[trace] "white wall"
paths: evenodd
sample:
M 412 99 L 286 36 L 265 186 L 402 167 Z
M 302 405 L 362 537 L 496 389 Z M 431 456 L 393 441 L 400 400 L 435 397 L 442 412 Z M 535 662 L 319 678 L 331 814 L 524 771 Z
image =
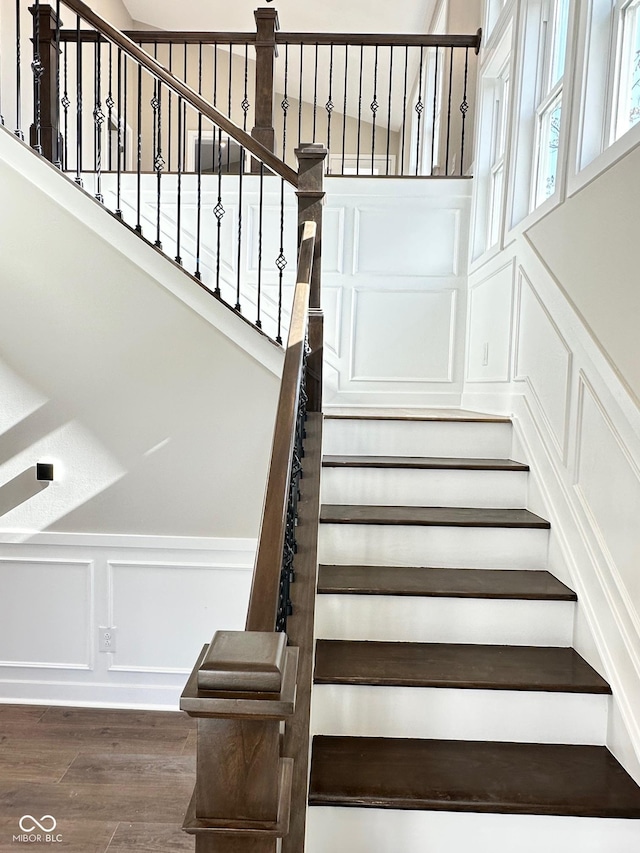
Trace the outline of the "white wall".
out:
M 459 405 L 463 379 L 468 227 L 471 182 L 463 179 L 416 180 L 363 178 L 327 178 L 323 230 L 323 306 L 326 317 L 325 344 L 325 404 L 330 405 L 357 405 L 444 406 Z
M 0 568 L 0 701 L 173 707 L 200 648 L 218 628 L 243 628 L 267 469 L 283 351 L 210 296 L 47 163 L 37 157 L 6 130 L 0 128 L 0 182 L 5 202 L 0 211 Z M 99 653 L 99 627 L 116 628 L 116 652 Z M 34 469 L 38 460 L 54 462 L 54 483 L 37 483 Z

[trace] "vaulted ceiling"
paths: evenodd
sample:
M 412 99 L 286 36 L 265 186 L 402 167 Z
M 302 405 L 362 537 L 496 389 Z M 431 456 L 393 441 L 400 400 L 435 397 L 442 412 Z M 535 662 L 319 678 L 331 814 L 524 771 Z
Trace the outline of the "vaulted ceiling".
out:
M 281 28 L 286 31 L 371 33 L 376 32 L 394 33 L 427 32 L 438 0 L 325 0 L 321 4 L 307 0 L 277 0 L 274 4 L 278 11 Z M 122 0 L 133 19 L 159 29 L 184 30 L 251 31 L 254 25 L 253 10 L 261 5 L 267 5 L 256 0 L 188 0 Z

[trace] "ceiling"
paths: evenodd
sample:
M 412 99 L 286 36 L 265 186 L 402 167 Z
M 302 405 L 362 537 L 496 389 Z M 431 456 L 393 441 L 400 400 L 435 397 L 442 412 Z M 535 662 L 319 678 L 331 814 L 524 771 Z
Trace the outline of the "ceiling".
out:
M 278 11 L 281 29 L 289 32 L 407 33 L 428 31 L 437 0 L 339 0 L 325 0 L 321 4 L 303 0 L 275 0 L 274 5 Z M 122 0 L 133 19 L 158 29 L 173 30 L 233 31 L 252 31 L 254 27 L 253 11 L 266 3 L 256 0 L 182 0 L 178 3 L 173 0 Z

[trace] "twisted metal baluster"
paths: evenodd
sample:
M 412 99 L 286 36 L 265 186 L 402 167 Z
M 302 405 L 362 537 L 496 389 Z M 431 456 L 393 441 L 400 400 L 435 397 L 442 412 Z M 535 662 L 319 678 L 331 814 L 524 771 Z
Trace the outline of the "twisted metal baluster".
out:
M 157 135 L 156 156 L 154 162 L 154 169 L 157 175 L 157 208 L 156 239 L 154 244 L 157 248 L 162 249 L 161 234 L 161 178 L 165 163 L 162 153 L 162 83 L 158 79 L 157 90 L 157 97 L 158 101 L 157 112 Z
M 379 104 L 377 98 L 378 70 L 378 45 L 375 46 L 374 63 L 374 84 L 373 99 L 370 105 L 370 107 L 372 114 L 372 137 L 371 168 L 372 175 L 374 174 L 375 154 L 376 124 L 377 112 L 379 108 Z
M 424 104 L 422 100 L 423 70 L 423 55 L 424 49 L 422 45 L 420 48 L 420 62 L 418 83 L 419 83 L 418 99 L 414 109 L 417 115 L 416 155 L 416 160 L 415 171 L 416 177 L 419 173 L 420 167 L 420 158 L 421 126 L 422 116 L 424 109 Z
M 460 107 L 460 111 L 462 115 L 461 140 L 460 170 L 460 174 L 462 177 L 464 170 L 465 129 L 465 124 L 469 107 L 467 99 L 468 71 L 468 61 L 469 49 L 465 47 L 465 61 L 464 78 L 463 99 Z
M 107 167 L 109 172 L 113 171 L 112 152 L 112 147 L 111 140 L 112 136 L 113 114 L 113 109 L 115 105 L 112 89 L 113 82 L 112 75 L 113 69 L 112 42 L 108 43 L 108 92 L 105 104 L 107 107 L 107 139 L 109 140 L 108 151 L 108 158 Z
M 33 60 L 31 64 L 31 68 L 33 73 L 34 87 L 34 140 L 33 148 L 37 153 L 42 154 L 41 123 L 41 80 L 44 73 L 44 67 L 40 55 L 40 4 L 39 0 L 35 0 L 34 9 L 34 28 L 33 51 Z
M 56 114 L 55 131 L 56 135 L 54 164 L 57 168 L 62 169 L 62 156 L 60 132 L 60 51 L 60 0 L 56 0 L 56 8 L 55 12 L 56 18 L 56 32 L 55 36 L 56 56 Z M 0 114 L 0 121 L 2 117 Z
M 217 243 L 216 266 L 216 286 L 214 292 L 216 296 L 220 297 L 221 293 L 220 286 L 221 243 L 221 232 L 222 220 L 225 214 L 225 210 L 222 201 L 222 129 L 218 129 L 218 136 L 217 166 L 218 184 L 218 191 L 217 202 L 213 210 L 215 216 L 217 221 Z
M 289 44 L 285 43 L 285 58 L 284 81 L 284 92 L 283 99 L 281 103 L 281 107 L 283 112 L 282 153 L 282 157 L 283 163 L 286 159 L 286 146 L 287 124 L 288 112 L 290 105 L 288 98 L 288 73 L 289 51 Z
M 16 0 L 16 96 L 16 128 L 14 132 L 19 139 L 24 140 L 24 134 L 22 130 L 21 113 L 22 109 L 21 94 L 21 32 L 20 9 L 20 0 Z
M 332 113 L 335 107 L 332 98 L 333 76 L 333 62 L 334 46 L 332 42 L 330 46 L 329 73 L 329 86 L 328 99 L 325 105 L 325 109 L 327 113 L 327 148 L 330 149 L 331 133 L 331 123 Z M 328 173 L 330 174 L 330 163 L 329 165 Z
M 97 181 L 95 198 L 103 204 L 104 200 L 102 193 L 102 125 L 105 118 L 101 103 L 101 37 L 98 32 L 94 50 L 94 108 L 93 112 L 94 128 L 94 163 Z
M 283 285 L 283 275 L 287 262 L 284 251 L 284 179 L 281 179 L 280 219 L 280 243 L 279 254 L 275 262 L 279 272 L 278 283 L 278 303 L 277 332 L 276 339 L 277 343 L 282 344 L 282 307 Z
M 82 44 L 80 36 L 80 29 L 81 23 L 79 14 L 76 19 L 76 97 L 77 101 L 76 106 L 76 157 L 77 157 L 75 182 L 80 186 L 83 186 L 82 173 L 82 143 L 83 145 L 82 133 Z

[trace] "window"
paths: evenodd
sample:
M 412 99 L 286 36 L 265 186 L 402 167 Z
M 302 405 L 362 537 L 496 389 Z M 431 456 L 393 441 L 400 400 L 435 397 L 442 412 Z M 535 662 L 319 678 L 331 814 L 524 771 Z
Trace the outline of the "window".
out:
M 491 144 L 491 154 L 489 202 L 489 224 L 487 232 L 487 248 L 491 248 L 498 242 L 501 222 L 501 214 L 504 186 L 506 141 L 510 83 L 509 74 L 509 62 L 503 65 L 495 80 L 494 91 Z
M 621 5 L 619 10 L 620 18 L 620 32 L 618 56 L 618 80 L 616 104 L 616 113 L 614 123 L 614 139 L 618 138 L 625 133 L 640 120 L 640 0 L 632 0 Z
M 564 72 L 569 14 L 569 0 L 548 0 L 543 11 L 542 24 L 540 78 L 540 95 L 536 112 L 536 143 L 534 147 L 535 164 L 533 171 L 533 183 L 530 209 L 535 209 L 555 192 L 558 163 L 558 153 L 562 112 L 562 103 Z

